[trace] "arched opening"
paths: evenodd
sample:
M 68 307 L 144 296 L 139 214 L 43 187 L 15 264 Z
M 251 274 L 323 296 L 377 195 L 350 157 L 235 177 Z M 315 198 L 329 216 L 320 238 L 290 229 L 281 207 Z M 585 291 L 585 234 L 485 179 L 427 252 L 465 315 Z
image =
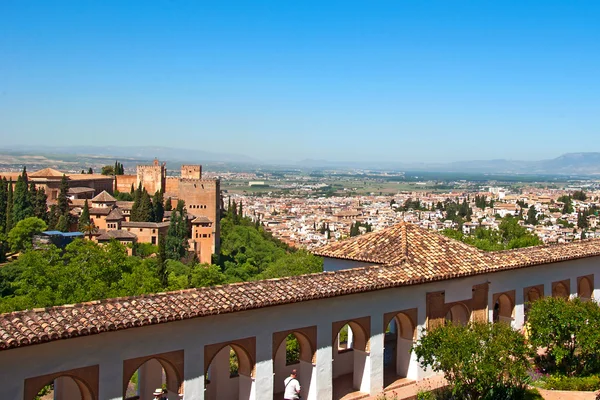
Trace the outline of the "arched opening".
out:
M 66 375 L 62 375 L 49 382 L 46 384 L 42 384 L 42 387 L 38 390 L 37 395 L 30 400 L 46 400 L 95 400 L 91 390 L 83 381 L 78 378 Z
M 502 322 L 511 324 L 514 318 L 514 307 L 513 302 L 509 296 L 505 294 L 501 294 L 496 301 L 494 305 L 493 314 L 493 323 Z
M 369 378 L 370 370 L 369 361 L 368 338 L 366 331 L 362 325 L 354 321 L 349 321 L 338 330 L 333 343 L 333 386 L 334 398 L 339 399 L 351 393 L 358 392 L 370 393 Z
M 283 339 L 278 346 L 273 360 L 274 376 L 274 388 L 275 398 L 279 399 L 283 398 L 283 393 L 285 389 L 284 380 L 291 374 L 292 370 L 297 370 L 297 380 L 300 382 L 302 398 L 309 399 L 314 395 L 311 389 L 315 382 L 313 380 L 313 370 L 314 366 L 313 362 L 314 350 L 308 338 L 303 334 L 299 332 L 292 332 Z
M 559 282 L 554 285 L 553 292 L 553 297 L 566 298 L 570 297 L 569 296 L 569 291 L 565 284 L 563 282 Z
M 252 389 L 252 382 L 253 364 L 250 357 L 245 349 L 239 345 L 233 343 L 224 346 L 213 356 L 208 365 L 205 375 L 205 399 L 211 400 L 224 399 L 249 399 Z
M 583 277 L 579 280 L 578 289 L 578 295 L 582 301 L 587 301 L 591 300 L 592 297 L 593 289 L 592 285 L 590 281 L 587 277 Z
M 414 321 L 406 314 L 402 312 L 394 316 L 388 324 L 385 332 L 384 347 L 384 388 L 394 384 L 400 379 L 406 378 L 408 375 L 413 345 L 416 331 Z
M 168 361 L 161 358 L 150 358 L 141 364 L 130 377 L 125 391 L 124 398 L 133 400 L 138 399 L 142 400 L 154 398 L 154 393 L 163 392 L 162 396 L 170 400 L 179 400 L 179 393 L 182 393 L 182 379 L 174 366 Z
M 536 288 L 532 288 L 527 291 L 526 297 L 525 295 L 524 316 L 525 323 L 527 320 L 529 311 L 531 307 L 531 304 L 536 301 L 542 297 L 542 295 L 538 289 Z
M 450 322 L 454 324 L 466 325 L 470 320 L 471 313 L 465 305 L 461 303 L 457 303 L 450 308 L 447 313 L 445 318 L 447 322 Z

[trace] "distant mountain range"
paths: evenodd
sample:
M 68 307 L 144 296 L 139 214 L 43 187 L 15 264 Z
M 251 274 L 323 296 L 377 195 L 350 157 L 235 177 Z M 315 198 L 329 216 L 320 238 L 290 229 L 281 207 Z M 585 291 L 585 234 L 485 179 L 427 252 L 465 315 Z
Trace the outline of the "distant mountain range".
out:
M 343 168 L 386 169 L 404 171 L 447 172 L 469 172 L 507 174 L 574 175 L 600 175 L 600 152 L 595 152 L 567 153 L 553 159 L 534 161 L 506 160 L 507 159 L 462 161 L 446 163 L 411 163 L 389 162 L 330 162 L 323 160 L 303 160 L 297 164 L 312 168 Z
M 600 175 L 600 152 L 567 153 L 553 159 L 534 161 L 509 160 L 505 159 L 464 161 L 445 163 L 408 163 L 389 161 L 359 161 L 345 162 L 308 159 L 297 162 L 292 161 L 275 163 L 254 158 L 240 154 L 220 153 L 198 150 L 150 146 L 134 147 L 104 146 L 54 146 L 20 146 L 0 149 L 0 154 L 12 154 L 16 152 L 28 155 L 52 155 L 52 159 L 59 159 L 61 154 L 66 155 L 88 156 L 92 158 L 108 159 L 117 158 L 130 163 L 147 162 L 155 158 L 173 163 L 213 164 L 218 163 L 232 164 L 275 165 L 309 169 L 359 169 L 405 171 L 482 173 L 499 174 L 577 175 Z
M 200 164 L 204 162 L 247 163 L 259 163 L 259 161 L 247 156 L 238 154 L 215 153 L 206 151 L 191 149 L 173 148 L 154 146 L 126 147 L 114 146 L 14 146 L 9 149 L 5 148 L 0 150 L 18 151 L 22 153 L 47 155 L 72 154 L 92 156 L 105 158 L 108 157 L 116 157 L 135 160 L 151 160 L 155 158 L 162 160 L 177 162 L 186 162 Z

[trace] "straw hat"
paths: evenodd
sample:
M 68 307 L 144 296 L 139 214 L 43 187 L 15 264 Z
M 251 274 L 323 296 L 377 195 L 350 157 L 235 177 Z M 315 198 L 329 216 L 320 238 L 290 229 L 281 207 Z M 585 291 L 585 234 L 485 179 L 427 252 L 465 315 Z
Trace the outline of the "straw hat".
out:
M 153 395 L 155 396 L 159 396 L 163 394 L 163 390 L 162 388 L 158 388 L 154 391 Z

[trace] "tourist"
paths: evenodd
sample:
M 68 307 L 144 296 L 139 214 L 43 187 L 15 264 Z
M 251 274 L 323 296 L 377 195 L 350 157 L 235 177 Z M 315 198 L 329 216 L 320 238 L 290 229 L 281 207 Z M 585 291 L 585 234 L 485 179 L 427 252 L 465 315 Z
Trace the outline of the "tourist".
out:
M 292 369 L 290 376 L 285 379 L 284 384 L 285 384 L 284 397 L 285 400 L 293 400 L 300 399 L 300 392 L 301 388 L 298 380 L 297 379 L 297 369 Z
M 154 400 L 166 400 L 166 398 L 167 397 L 163 396 L 166 392 L 166 390 L 161 389 L 163 388 L 158 388 L 154 391 L 153 396 L 154 396 Z

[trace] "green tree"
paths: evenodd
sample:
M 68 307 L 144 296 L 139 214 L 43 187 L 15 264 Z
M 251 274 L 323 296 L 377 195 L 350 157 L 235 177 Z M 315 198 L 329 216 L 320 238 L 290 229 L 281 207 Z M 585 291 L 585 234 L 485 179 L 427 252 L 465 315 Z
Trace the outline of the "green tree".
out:
M 166 258 L 175 260 L 179 260 L 185 256 L 187 248 L 188 231 L 187 224 L 187 216 L 185 210 L 183 201 L 179 200 L 176 210 L 172 211 L 170 224 L 165 241 L 165 250 Z
M 6 216 L 8 196 L 8 181 L 3 177 L 0 181 L 0 235 L 6 232 L 5 228 L 6 224 Z
M 89 167 L 87 174 L 88 173 L 89 174 L 93 174 L 93 170 L 92 167 Z
M 538 225 L 537 212 L 534 206 L 532 205 L 533 206 L 529 207 L 527 214 L 527 218 L 526 223 L 532 225 Z
M 168 279 L 166 263 L 167 259 L 166 251 L 165 238 L 163 235 L 159 234 L 158 237 L 158 241 L 157 264 L 157 273 L 163 287 L 166 287 L 168 283 Z
M 305 250 L 299 250 L 295 252 L 285 254 L 269 264 L 260 277 L 262 279 L 276 278 L 314 273 L 323 272 L 323 262 L 322 258 L 313 255 Z
M 99 229 L 95 224 L 94 222 L 88 219 L 88 221 L 83 223 L 79 223 L 79 231 L 88 236 L 89 239 L 91 240 L 94 234 L 96 234 L 99 230 Z
M 33 203 L 34 216 L 48 222 L 48 217 L 47 196 L 44 189 L 40 188 L 36 190 L 34 183 L 32 181 L 30 192 L 32 193 Z
M 152 203 L 149 195 L 147 191 L 143 189 L 139 199 L 138 205 L 136 209 L 135 216 L 132 209 L 131 221 L 151 222 L 154 222 L 154 211 Z
M 580 201 L 586 201 L 587 197 L 586 193 L 583 191 L 575 191 L 573 194 L 573 199 Z
M 21 175 L 19 176 L 15 185 L 13 197 L 13 206 L 12 213 L 13 223 L 17 223 L 20 221 L 33 216 L 33 207 L 29 190 L 28 179 L 25 166 Z
M 22 251 L 31 246 L 32 237 L 36 234 L 45 231 L 47 227 L 46 223 L 41 219 L 34 217 L 29 217 L 20 221 L 19 221 L 13 229 L 8 233 L 8 243 L 13 252 L 17 252 Z
M 4 227 L 6 234 L 10 231 L 14 225 L 13 222 L 13 211 L 12 213 L 13 205 L 13 188 L 12 179 L 10 179 L 8 183 L 7 190 L 6 214 L 6 221 Z
M 171 211 L 172 209 L 172 202 L 171 197 L 168 197 L 165 203 L 164 211 Z
M 571 300 L 555 297 L 544 297 L 531 304 L 528 314 L 529 339 L 536 348 L 546 348 L 545 354 L 535 359 L 537 363 L 552 372 L 558 372 L 569 375 L 585 375 L 600 372 L 600 360 L 598 356 L 600 352 L 600 307 L 593 301 L 584 302 L 577 298 Z
M 226 276 L 222 273 L 220 268 L 216 265 L 201 264 L 197 264 L 192 267 L 191 273 L 191 282 L 190 280 L 191 287 L 202 287 L 213 286 L 222 284 L 226 283 Z
M 164 202 L 163 193 L 160 191 L 156 191 L 152 199 L 153 215 L 155 223 L 156 222 L 162 222 L 164 217 Z
M 89 207 L 87 199 L 86 199 L 84 203 L 84 204 L 80 217 L 79 216 L 78 228 L 80 232 L 83 232 L 83 227 L 88 225 L 89 223 L 90 225 L 90 220 Z
M 115 171 L 113 166 L 109 165 L 106 165 L 102 167 L 101 172 L 102 175 L 115 175 Z
M 59 192 L 57 198 L 57 210 L 59 214 L 64 216 L 68 218 L 69 212 L 69 206 L 68 191 L 69 187 L 67 177 L 63 174 L 59 188 Z
M 62 232 L 68 232 L 69 230 L 69 225 L 67 217 L 64 215 L 60 215 L 54 228 L 56 230 Z
M 415 353 L 421 365 L 430 368 L 436 372 L 443 372 L 454 398 L 467 399 L 523 399 L 529 379 L 527 372 L 530 366 L 529 358 L 533 355 L 522 335 L 507 324 L 474 323 L 467 326 L 449 324 L 433 329 L 421 337 L 414 348 Z

